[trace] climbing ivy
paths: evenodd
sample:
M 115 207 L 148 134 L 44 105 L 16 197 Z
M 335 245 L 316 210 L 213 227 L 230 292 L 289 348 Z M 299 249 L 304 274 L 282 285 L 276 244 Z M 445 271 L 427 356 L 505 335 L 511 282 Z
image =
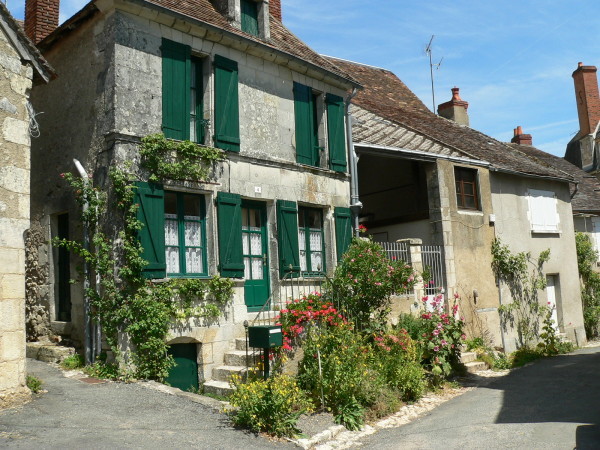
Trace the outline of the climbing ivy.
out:
M 502 243 L 499 239 L 495 239 L 492 244 L 492 267 L 498 280 L 504 282 L 508 287 L 512 298 L 512 302 L 501 305 L 499 311 L 502 324 L 505 329 L 509 325 L 517 330 L 519 342 L 519 347 L 529 347 L 539 336 L 540 321 L 545 315 L 548 309 L 545 305 L 539 303 L 538 292 L 546 288 L 546 278 L 543 272 L 543 266 L 550 258 L 550 249 L 542 251 L 536 260 L 527 252 L 512 253 L 508 246 Z
M 200 181 L 206 179 L 213 163 L 224 159 L 224 152 L 216 148 L 202 146 L 189 141 L 175 141 L 166 139 L 163 134 L 155 134 L 143 137 L 140 149 L 140 155 L 142 159 L 142 163 L 151 173 L 149 180 L 155 182 L 167 179 Z
M 578 266 L 581 283 L 581 291 L 585 331 L 588 338 L 593 338 L 599 336 L 600 314 L 600 274 L 594 271 L 594 267 L 598 259 L 598 253 L 594 248 L 591 239 L 587 234 L 578 232 L 576 235 L 576 245 L 578 261 Z
M 148 263 L 141 255 L 143 249 L 136 235 L 143 225 L 137 218 L 138 205 L 134 203 L 136 177 L 129 166 L 122 168 L 112 168 L 109 172 L 110 185 L 107 195 L 91 183 L 67 173 L 61 175 L 74 189 L 76 199 L 80 205 L 90 205 L 82 214 L 82 220 L 89 231 L 90 244 L 87 250 L 81 242 L 54 238 L 53 245 L 64 247 L 81 257 L 89 266 L 91 274 L 99 275 L 99 282 L 88 289 L 93 317 L 100 322 L 108 344 L 119 359 L 123 377 L 130 377 L 163 379 L 174 362 L 167 352 L 166 338 L 173 323 L 191 319 L 212 321 L 218 319 L 233 295 L 233 281 L 215 276 L 209 280 L 191 279 L 174 279 L 163 282 L 153 282 L 143 277 L 143 269 Z M 174 143 L 157 134 L 143 139 L 140 149 L 143 166 L 150 171 L 149 179 L 161 180 L 168 175 L 170 179 L 188 179 L 202 182 L 209 174 L 209 165 L 221 158 L 219 149 L 191 149 L 198 146 L 190 142 Z M 119 353 L 118 338 L 120 333 L 128 336 L 133 345 L 130 362 L 123 359 L 127 356 Z M 173 162 L 166 162 L 165 147 L 173 158 Z M 180 149 L 184 149 L 182 158 L 177 157 Z M 183 162 L 194 167 L 182 167 Z M 93 283 L 95 276 L 89 276 Z

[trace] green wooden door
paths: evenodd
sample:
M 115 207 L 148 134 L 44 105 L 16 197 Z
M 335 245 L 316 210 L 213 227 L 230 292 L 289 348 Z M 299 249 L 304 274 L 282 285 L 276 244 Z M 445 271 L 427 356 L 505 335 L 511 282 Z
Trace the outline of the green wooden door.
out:
M 245 302 L 249 311 L 257 311 L 265 304 L 269 296 L 269 271 L 267 247 L 266 208 L 264 204 L 253 202 L 242 202 L 242 236 L 244 267 L 244 274 L 245 282 L 244 286 Z
M 174 344 L 169 346 L 169 354 L 172 355 L 175 361 L 175 366 L 170 369 L 169 374 L 165 381 L 172 386 L 180 389 L 186 391 L 199 388 L 198 377 L 197 350 L 197 344 L 192 343 L 186 344 Z

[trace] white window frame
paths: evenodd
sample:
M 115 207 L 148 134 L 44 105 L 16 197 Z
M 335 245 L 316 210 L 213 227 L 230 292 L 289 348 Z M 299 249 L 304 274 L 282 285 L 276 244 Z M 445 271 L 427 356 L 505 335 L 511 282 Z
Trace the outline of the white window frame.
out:
M 560 233 L 560 218 L 558 212 L 558 206 L 555 192 L 535 189 L 528 189 L 528 216 L 532 233 Z

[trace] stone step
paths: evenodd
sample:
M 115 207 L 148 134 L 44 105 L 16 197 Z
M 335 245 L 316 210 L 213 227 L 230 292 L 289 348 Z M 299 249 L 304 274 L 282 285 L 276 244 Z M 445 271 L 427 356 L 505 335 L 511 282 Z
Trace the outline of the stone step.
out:
M 233 375 L 243 376 L 246 370 L 246 366 L 236 366 L 224 365 L 213 368 L 212 373 L 212 377 L 214 381 L 220 381 L 229 383 Z
M 477 353 L 475 352 L 468 352 L 466 351 L 461 353 L 461 361 L 464 365 L 470 362 L 476 361 L 477 357 Z
M 247 355 L 245 350 L 233 350 L 228 352 L 224 356 L 224 361 L 225 365 L 236 366 L 244 366 L 248 365 L 250 366 L 254 365 L 254 355 L 257 355 L 260 353 L 249 351 Z M 257 359 L 258 362 L 258 355 Z
M 211 380 L 204 383 L 204 394 L 210 394 L 217 395 L 225 397 L 229 396 L 234 390 L 228 382 Z
M 235 349 L 238 350 L 246 350 L 246 338 L 236 338 L 235 341 Z
M 479 371 L 487 370 L 489 368 L 488 367 L 486 363 L 481 361 L 473 361 L 463 364 L 466 366 L 467 372 L 471 373 L 475 373 Z
M 75 349 L 71 347 L 65 347 L 51 343 L 31 342 L 26 342 L 26 356 L 29 358 L 36 359 L 44 362 L 59 363 L 63 361 L 66 358 L 75 354 Z

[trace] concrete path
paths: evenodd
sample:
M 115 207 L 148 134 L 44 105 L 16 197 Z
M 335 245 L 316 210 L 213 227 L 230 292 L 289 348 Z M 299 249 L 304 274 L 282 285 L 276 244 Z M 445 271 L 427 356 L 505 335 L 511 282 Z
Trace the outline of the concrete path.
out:
M 233 429 L 224 415 L 218 413 L 211 407 L 145 387 L 140 383 L 129 384 L 104 382 L 97 384 L 90 384 L 80 380 L 64 377 L 61 370 L 39 361 L 27 360 L 28 373 L 36 376 L 44 382 L 43 386 L 48 392 L 34 399 L 31 403 L 16 409 L 0 411 L 0 448 L 44 449 L 49 448 L 74 449 L 117 449 L 122 448 L 169 449 L 173 448 L 228 449 L 234 448 L 255 449 L 282 447 L 295 447 L 289 442 L 272 442 L 242 431 Z
M 387 449 L 571 449 L 600 449 L 600 347 L 581 349 L 572 354 L 545 359 L 515 371 L 443 404 L 427 415 L 405 426 L 383 430 L 360 441 L 360 445 L 366 448 Z

